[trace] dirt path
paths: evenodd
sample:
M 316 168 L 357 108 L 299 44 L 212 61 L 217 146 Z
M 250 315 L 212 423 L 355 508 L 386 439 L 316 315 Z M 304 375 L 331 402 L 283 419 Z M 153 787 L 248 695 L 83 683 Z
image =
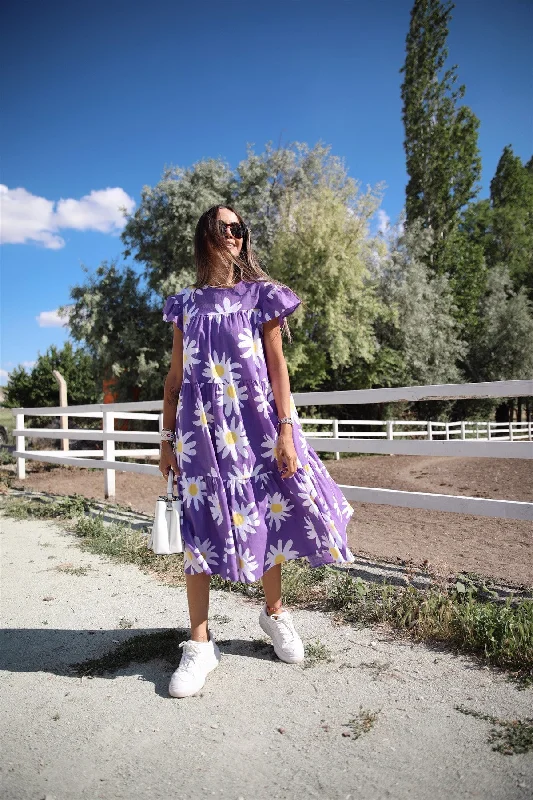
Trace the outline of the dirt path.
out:
M 441 571 L 452 573 L 468 571 L 513 585 L 533 586 L 533 523 L 423 510 L 396 508 L 365 503 L 354 503 L 356 512 L 348 528 L 350 546 L 355 553 L 375 558 L 404 561 L 420 566 L 426 561 Z M 533 502 L 533 461 L 514 459 L 396 456 L 367 456 L 324 461 L 333 478 L 341 484 Z M 28 467 L 40 471 L 30 472 L 27 479 L 13 485 L 35 490 L 67 494 L 76 493 L 103 500 L 103 476 L 101 472 L 76 468 L 42 466 L 29 462 Z M 117 502 L 144 513 L 152 514 L 156 496 L 165 490 L 166 482 L 161 478 L 153 478 L 132 473 L 116 472 Z
M 481 667 L 471 658 L 392 636 L 384 627 L 359 629 L 335 623 L 330 615 L 304 610 L 294 610 L 294 617 L 305 644 L 319 644 L 331 660 L 292 666 L 277 661 L 258 624 L 259 605 L 231 593 L 212 592 L 210 608 L 213 634 L 221 648 L 223 658 L 198 697 L 181 701 L 168 697 L 168 681 L 182 651 L 169 652 L 169 660 L 136 661 L 93 678 L 79 678 L 70 665 L 115 651 L 133 636 L 178 628 L 183 635 L 188 622 L 185 590 L 164 585 L 130 565 L 119 565 L 78 549 L 75 538 L 52 524 L 38 521 L 20 522 L 2 518 L 2 613 L 4 630 L 0 666 L 0 702 L 3 708 L 1 797 L 11 800 L 169 800 L 195 800 L 212 797 L 230 800 L 297 800 L 303 798 L 384 800 L 447 800 L 461 798 L 492 800 L 529 800 L 533 792 L 533 759 L 531 753 L 507 756 L 494 751 L 488 740 L 492 724 L 457 709 L 492 715 L 505 721 L 531 717 L 532 690 L 520 691 L 501 674 Z M 365 721 L 369 729 L 357 737 L 350 720 Z

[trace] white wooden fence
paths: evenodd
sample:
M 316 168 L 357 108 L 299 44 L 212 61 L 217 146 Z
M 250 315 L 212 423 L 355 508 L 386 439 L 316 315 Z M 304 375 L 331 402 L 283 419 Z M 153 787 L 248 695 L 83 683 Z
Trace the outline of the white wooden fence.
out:
M 115 419 L 156 420 L 162 426 L 162 400 L 128 403 L 100 404 L 47 408 L 13 408 L 16 421 L 14 433 L 16 440 L 17 476 L 25 479 L 25 460 L 29 459 L 88 468 L 101 468 L 104 472 L 105 496 L 112 499 L 115 495 L 115 470 L 120 470 L 160 476 L 159 468 L 154 464 L 120 461 L 116 459 L 157 457 L 159 453 L 159 432 L 115 431 Z M 425 440 L 409 438 L 409 432 L 401 431 L 402 440 L 397 438 L 391 421 L 386 422 L 386 436 L 373 436 L 366 433 L 365 438 L 355 438 L 351 432 L 338 432 L 338 419 L 332 435 L 308 434 L 307 439 L 312 447 L 319 452 L 341 452 L 416 455 L 533 459 L 533 445 L 530 426 L 527 441 L 522 433 L 510 428 L 506 437 L 492 435 L 490 425 L 486 437 L 468 438 L 466 422 L 463 437 L 453 438 L 450 426 L 445 440 L 437 439 L 426 427 Z M 429 400 L 533 396 L 533 380 L 468 384 L 451 384 L 380 389 L 293 393 L 295 405 L 337 405 Z M 533 503 L 340 485 L 347 500 L 413 508 L 420 508 L 510 519 L 533 520 Z M 102 417 L 102 430 L 25 428 L 25 416 Z M 102 449 L 69 452 L 26 450 L 27 438 L 69 439 L 102 441 Z M 158 446 L 116 450 L 115 442 Z

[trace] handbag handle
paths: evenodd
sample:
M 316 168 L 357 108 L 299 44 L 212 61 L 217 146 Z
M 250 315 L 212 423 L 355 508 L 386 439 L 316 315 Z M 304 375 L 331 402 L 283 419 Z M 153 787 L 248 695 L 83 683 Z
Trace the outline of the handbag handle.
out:
M 170 467 L 169 470 L 167 485 L 167 498 L 169 502 L 172 502 L 174 495 L 173 489 L 174 477 L 174 472 Z

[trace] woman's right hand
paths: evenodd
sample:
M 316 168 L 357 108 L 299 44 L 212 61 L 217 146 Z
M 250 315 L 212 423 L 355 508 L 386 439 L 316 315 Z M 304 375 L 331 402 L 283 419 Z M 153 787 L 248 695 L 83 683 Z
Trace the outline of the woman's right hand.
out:
M 177 463 L 176 455 L 173 449 L 171 441 L 161 440 L 159 469 L 165 479 L 168 480 L 169 469 L 172 469 L 174 473 L 174 481 L 177 485 L 177 479 L 180 473 Z

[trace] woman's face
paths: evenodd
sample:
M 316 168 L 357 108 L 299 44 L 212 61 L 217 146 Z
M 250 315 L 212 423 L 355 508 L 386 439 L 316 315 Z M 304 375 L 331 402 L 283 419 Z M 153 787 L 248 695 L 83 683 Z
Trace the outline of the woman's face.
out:
M 238 256 L 242 248 L 243 243 L 243 239 L 236 239 L 232 234 L 230 229 L 226 226 L 225 235 L 226 244 L 233 256 Z M 217 219 L 227 223 L 239 223 L 239 219 L 235 213 L 225 208 L 218 209 Z

